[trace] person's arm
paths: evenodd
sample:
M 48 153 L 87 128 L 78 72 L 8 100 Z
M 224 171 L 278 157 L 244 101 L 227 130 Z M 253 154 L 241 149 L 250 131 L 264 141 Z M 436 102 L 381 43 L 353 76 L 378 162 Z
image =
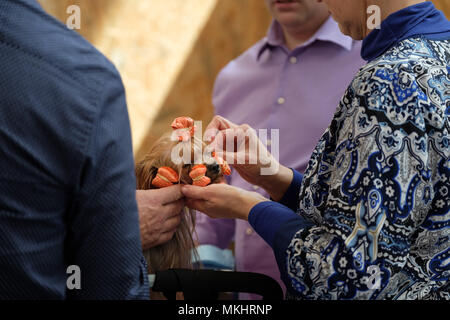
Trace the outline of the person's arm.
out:
M 283 205 L 294 211 L 296 211 L 298 207 L 299 203 L 299 198 L 300 190 L 303 178 L 303 175 L 294 169 L 290 169 L 292 170 L 292 179 L 290 184 L 287 190 L 279 195 L 278 194 L 278 199 L 282 195 L 281 199 L 277 201 Z M 272 200 L 275 200 L 272 196 Z
M 75 198 L 72 209 L 67 218 L 67 235 L 66 258 L 68 265 L 79 265 L 81 272 L 81 290 L 67 290 L 67 299 L 149 299 L 149 289 L 146 264 L 142 254 L 135 190 L 136 186 L 130 128 L 123 85 L 117 71 L 108 71 L 103 75 L 104 85 L 99 98 L 96 117 L 86 152 L 86 158 L 78 178 L 78 190 L 73 191 Z
M 142 246 L 143 250 L 146 250 L 158 246 L 171 240 L 181 221 L 181 214 L 183 214 L 184 201 L 180 185 L 176 185 L 162 189 L 136 190 L 136 197 L 139 213 L 139 222 Z
M 408 132 L 397 129 L 383 111 L 375 113 L 364 106 L 356 106 L 352 112 L 348 111 L 349 106 L 341 103 L 332 125 L 325 133 L 312 157 L 312 163 L 303 179 L 299 211 L 301 218 L 283 218 L 282 210 L 268 207 L 266 213 L 262 204 L 257 205 L 250 214 L 249 219 L 255 226 L 271 243 L 284 281 L 290 295 L 310 299 L 350 299 L 363 298 L 368 299 L 383 298 L 388 286 L 397 286 L 391 282 L 402 274 L 406 276 L 410 271 L 405 263 L 410 255 L 413 236 L 423 218 L 416 219 L 430 207 L 420 198 L 407 197 L 419 190 L 433 189 L 433 181 L 421 175 L 418 168 L 427 168 L 429 156 L 425 150 L 419 156 L 409 148 L 400 146 L 407 141 L 416 141 L 416 130 Z M 368 97 L 358 95 L 356 88 L 350 88 L 344 101 L 368 101 Z M 273 230 L 266 226 L 268 219 L 284 221 Z M 300 219 L 315 221 L 315 226 L 302 226 Z M 365 86 L 376 88 L 377 83 L 369 81 Z M 397 141 L 397 151 L 390 152 Z M 428 138 L 426 133 L 421 133 L 425 142 Z M 370 97 L 376 102 L 381 97 Z M 380 89 L 373 92 L 384 92 Z M 336 160 L 330 162 L 331 157 Z
M 275 243 L 283 243 L 285 248 L 286 248 L 293 236 L 300 230 L 313 226 L 315 224 L 303 218 L 287 207 L 279 203 L 271 201 L 259 203 L 252 208 L 248 216 L 248 221 L 254 229 L 271 247 L 275 249 Z
M 273 239 L 278 230 L 283 230 L 287 231 L 282 234 L 283 238 L 290 240 L 295 232 L 294 231 L 301 229 L 313 224 L 306 221 L 295 213 L 299 204 L 299 196 L 303 175 L 293 169 L 289 169 L 292 171 L 293 177 L 290 185 L 282 197 L 278 202 L 270 201 L 260 203 L 253 207 L 249 213 L 248 220 L 257 233 L 271 246 L 273 246 Z
M 314 223 L 302 217 L 287 207 L 279 203 L 271 201 L 259 203 L 252 208 L 248 216 L 248 221 L 255 231 L 271 246 L 274 251 L 275 256 L 280 272 L 281 279 L 289 287 L 289 278 L 286 272 L 286 253 L 292 240 L 297 233 L 302 232 L 307 232 L 309 228 L 315 226 Z
M 326 298 L 330 299 L 383 298 L 382 291 L 390 285 L 395 286 L 392 281 L 403 272 L 411 272 L 404 263 L 410 257 L 413 236 L 425 219 L 424 212 L 428 212 L 432 203 L 425 192 L 421 198 L 414 198 L 415 190 L 433 190 L 434 181 L 422 174 L 419 168 L 428 168 L 430 156 L 426 150 L 417 155 L 411 148 L 402 147 L 403 141 L 416 141 L 416 130 L 408 132 L 397 129 L 383 111 L 373 112 L 365 106 L 350 106 L 342 102 L 329 129 L 325 132 L 312 156 L 307 172 L 303 177 L 298 215 L 280 204 L 264 201 L 251 194 L 236 190 L 213 187 L 202 194 L 191 187 L 181 189 L 187 198 L 186 203 L 204 212 L 221 217 L 227 216 L 249 220 L 257 232 L 261 234 L 274 250 L 280 271 L 290 296 L 312 299 Z M 367 97 L 358 93 L 359 87 L 350 87 L 343 101 L 367 101 Z M 368 81 L 364 88 L 371 87 L 377 88 L 378 83 Z M 429 134 L 422 132 L 422 137 L 426 142 Z M 381 95 L 384 91 L 379 89 L 374 92 Z M 380 101 L 374 95 L 373 101 Z M 391 152 L 395 144 L 397 149 Z
M 205 139 L 213 142 L 207 147 L 212 149 L 219 156 L 226 160 L 239 174 L 242 178 L 251 184 L 261 187 L 270 195 L 271 199 L 277 201 L 281 200 L 291 184 L 294 177 L 292 170 L 280 164 L 271 154 L 257 136 L 256 132 L 253 128 L 246 124 L 238 125 L 223 117 L 219 116 L 215 116 L 205 130 Z

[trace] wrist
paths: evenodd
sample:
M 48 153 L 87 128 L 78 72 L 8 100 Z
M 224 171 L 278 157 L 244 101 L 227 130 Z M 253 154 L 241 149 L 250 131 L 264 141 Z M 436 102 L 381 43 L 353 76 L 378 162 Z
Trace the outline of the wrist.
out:
M 278 201 L 281 200 L 291 184 L 294 176 L 293 172 L 290 168 L 280 165 L 279 169 L 276 174 L 269 176 L 265 176 L 265 178 L 260 186 L 267 192 L 274 201 Z
M 249 192 L 244 195 L 242 195 L 242 199 L 241 204 L 242 204 L 241 209 L 238 215 L 238 218 L 244 220 L 248 221 L 249 214 L 252 209 L 258 204 L 262 202 L 268 201 L 268 199 L 257 193 L 251 192 Z

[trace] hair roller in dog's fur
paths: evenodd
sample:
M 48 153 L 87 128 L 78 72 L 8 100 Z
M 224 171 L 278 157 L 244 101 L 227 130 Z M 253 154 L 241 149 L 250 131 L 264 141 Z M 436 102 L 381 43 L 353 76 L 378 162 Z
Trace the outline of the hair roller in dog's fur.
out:
M 136 164 L 137 190 L 163 188 L 178 183 L 205 186 L 211 183 L 219 183 L 224 181 L 223 175 L 231 174 L 228 165 L 222 160 L 214 157 L 212 163 L 194 163 L 194 150 L 199 147 L 203 149 L 207 146 L 201 141 L 196 141 L 194 137 L 195 128 L 193 119 L 186 117 L 181 117 L 174 120 L 172 127 L 177 134 L 174 138 L 172 133 L 163 135 L 151 148 L 142 161 Z M 191 252 L 194 247 L 193 235 L 195 224 L 195 212 L 187 209 L 185 214 L 181 214 L 182 220 L 172 239 L 166 243 L 145 251 L 144 255 L 148 263 L 150 272 L 175 268 L 191 268 Z M 172 159 L 173 151 L 183 143 L 184 150 L 189 150 L 190 155 L 182 158 L 187 160 L 177 164 Z

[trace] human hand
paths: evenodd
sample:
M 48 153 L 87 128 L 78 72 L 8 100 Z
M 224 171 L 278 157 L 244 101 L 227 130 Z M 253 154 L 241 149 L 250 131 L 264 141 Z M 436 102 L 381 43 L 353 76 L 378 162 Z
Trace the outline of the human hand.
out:
M 169 187 L 160 189 L 140 190 L 136 190 L 136 198 L 138 206 L 141 237 L 142 246 L 144 250 L 160 245 L 171 240 L 181 221 L 181 216 L 184 205 L 184 200 L 180 185 L 176 185 Z
M 212 141 L 208 147 L 225 160 L 248 182 L 261 187 L 267 191 L 274 200 L 280 200 L 291 183 L 293 176 L 292 170 L 281 165 L 275 157 L 269 152 L 264 144 L 258 137 L 255 130 L 246 124 L 242 125 L 237 125 L 230 121 L 220 116 L 215 116 L 206 129 L 205 134 L 205 140 Z
M 189 185 L 182 186 L 182 192 L 186 198 L 185 203 L 189 208 L 197 210 L 206 214 L 212 218 L 234 218 L 248 220 L 248 215 L 252 208 L 257 204 L 268 200 L 258 193 L 248 191 L 232 186 L 225 184 L 213 184 L 206 187 L 200 187 Z

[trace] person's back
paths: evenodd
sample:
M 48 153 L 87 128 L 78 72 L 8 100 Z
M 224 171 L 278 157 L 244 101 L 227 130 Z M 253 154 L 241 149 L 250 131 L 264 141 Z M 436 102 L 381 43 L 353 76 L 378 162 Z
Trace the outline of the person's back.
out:
M 61 299 L 70 298 L 93 299 L 121 299 L 148 298 L 149 293 L 145 265 L 142 259 L 135 194 L 135 183 L 130 131 L 123 86 L 116 70 L 102 55 L 78 35 L 47 15 L 35 0 L 1 0 L 0 7 L 0 241 L 0 299 Z M 77 265 L 81 271 L 81 289 L 66 291 L 67 269 L 69 265 Z

